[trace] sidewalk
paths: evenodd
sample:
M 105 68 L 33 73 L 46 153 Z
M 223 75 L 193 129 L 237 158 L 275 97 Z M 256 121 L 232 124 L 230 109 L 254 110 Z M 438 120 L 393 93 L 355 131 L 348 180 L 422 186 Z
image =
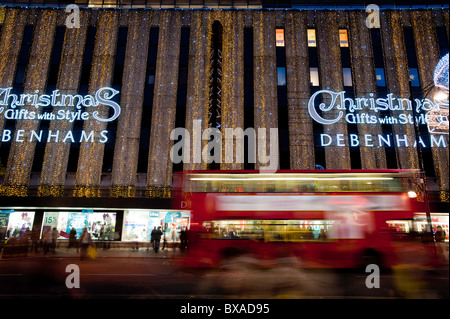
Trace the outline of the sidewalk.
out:
M 173 258 L 182 257 L 185 255 L 177 248 L 166 247 L 164 250 L 161 250 L 157 253 L 147 247 L 141 247 L 138 249 L 133 249 L 130 247 L 125 247 L 104 249 L 100 246 L 97 250 L 96 258 L 168 258 Z M 45 257 L 62 258 L 79 258 L 80 254 L 76 248 L 58 247 L 54 253 L 48 252 L 46 255 L 41 248 L 37 253 L 28 251 L 27 255 L 22 254 L 20 255 L 4 256 L 0 253 L 0 260 L 6 260 L 22 258 L 41 258 Z

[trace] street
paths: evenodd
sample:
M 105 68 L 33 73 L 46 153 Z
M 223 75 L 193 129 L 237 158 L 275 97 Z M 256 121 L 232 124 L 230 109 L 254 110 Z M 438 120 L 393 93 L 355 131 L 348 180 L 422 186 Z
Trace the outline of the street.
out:
M 391 299 L 404 298 L 437 299 L 448 298 L 448 269 L 432 270 L 408 269 L 409 271 L 380 273 L 379 287 L 368 288 L 367 282 L 369 274 L 362 271 L 342 271 L 318 269 L 295 269 L 284 265 L 264 270 L 237 263 L 219 269 L 209 270 L 193 270 L 180 267 L 181 256 L 171 252 L 162 252 L 158 254 L 141 248 L 141 252 L 126 251 L 127 257 L 103 257 L 81 260 L 73 254 L 35 255 L 26 258 L 4 259 L 0 261 L 0 299 L 42 298 L 89 299 L 96 298 L 119 299 L 203 299 L 244 298 L 264 299 L 279 298 L 291 299 L 384 298 Z M 79 288 L 67 288 L 66 281 L 77 275 L 66 267 L 74 264 L 79 270 Z

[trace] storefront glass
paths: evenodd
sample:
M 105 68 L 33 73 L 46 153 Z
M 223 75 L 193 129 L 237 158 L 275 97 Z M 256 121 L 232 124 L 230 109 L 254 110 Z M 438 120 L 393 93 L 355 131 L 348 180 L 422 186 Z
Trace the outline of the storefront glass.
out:
M 181 229 L 189 229 L 190 221 L 190 212 L 186 211 L 156 211 L 134 210 L 129 210 L 124 212 L 124 222 L 122 232 L 122 241 L 150 241 L 151 237 L 151 231 L 156 228 L 161 227 L 161 229 L 165 238 L 166 242 L 178 242 Z
M 14 237 L 18 237 L 24 234 L 27 229 L 30 231 L 32 230 L 33 222 L 34 222 L 35 212 L 31 211 L 24 211 L 16 212 L 12 210 L 2 211 L 0 213 L 1 240 L 8 238 Z
M 116 213 L 107 212 L 103 213 L 96 213 L 90 210 L 84 210 L 81 212 L 45 212 L 41 232 L 41 236 L 44 231 L 56 227 L 60 235 L 58 239 L 68 239 L 70 231 L 73 227 L 75 229 L 77 238 L 82 234 L 84 228 L 87 228 L 91 234 L 93 239 L 103 240 L 106 239 L 110 240 L 114 238 L 114 234 L 116 226 Z

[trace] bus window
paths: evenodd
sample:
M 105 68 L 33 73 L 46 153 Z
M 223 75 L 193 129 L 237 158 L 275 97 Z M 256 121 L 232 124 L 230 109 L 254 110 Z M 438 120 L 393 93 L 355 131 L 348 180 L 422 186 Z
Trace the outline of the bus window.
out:
M 220 220 L 212 222 L 212 227 L 213 237 L 217 239 L 239 239 L 262 240 L 266 242 L 285 242 L 320 241 L 328 240 L 327 234 L 331 228 L 334 222 L 326 220 Z

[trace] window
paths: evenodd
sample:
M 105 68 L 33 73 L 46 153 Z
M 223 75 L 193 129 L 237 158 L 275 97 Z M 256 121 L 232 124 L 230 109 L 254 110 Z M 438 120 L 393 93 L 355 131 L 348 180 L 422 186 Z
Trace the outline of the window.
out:
M 319 72 L 317 67 L 313 67 L 311 68 L 310 69 L 310 80 L 311 86 L 318 86 L 320 85 L 319 80 Z
M 311 47 L 316 47 L 316 34 L 315 29 L 309 29 L 307 30 L 308 46 Z
M 284 33 L 284 29 L 276 29 L 276 46 L 279 47 L 283 47 L 285 46 Z
M 155 80 L 155 76 L 153 75 L 148 75 L 148 77 L 147 84 L 149 85 L 153 85 Z
M 339 32 L 340 47 L 347 47 L 349 46 L 348 39 L 348 34 L 346 29 L 340 29 Z
M 343 68 L 343 74 L 344 86 L 351 87 L 353 86 L 352 79 L 352 75 L 351 68 Z
M 332 227 L 338 227 L 337 221 L 333 220 L 263 220 L 215 220 L 211 222 L 204 223 L 204 227 L 209 230 L 213 238 L 228 239 L 232 239 L 236 240 L 243 239 L 263 240 L 266 242 L 293 242 L 316 241 L 326 241 L 328 238 L 327 233 L 333 234 L 337 232 Z
M 420 83 L 419 79 L 418 72 L 417 68 L 410 68 L 409 70 L 411 85 L 413 87 L 420 87 Z
M 277 67 L 277 78 L 278 86 L 286 86 L 286 68 L 284 67 Z
M 386 85 L 385 77 L 384 73 L 384 69 L 382 68 L 377 68 L 375 69 L 376 75 L 377 86 L 381 87 L 385 87 Z

